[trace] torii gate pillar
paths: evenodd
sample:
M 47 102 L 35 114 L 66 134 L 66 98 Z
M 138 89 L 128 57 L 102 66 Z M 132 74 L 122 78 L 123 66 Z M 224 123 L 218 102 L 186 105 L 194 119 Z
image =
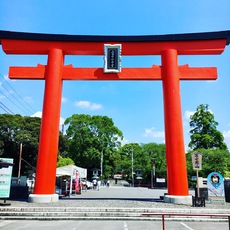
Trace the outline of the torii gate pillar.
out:
M 163 87 L 164 109 L 165 134 L 166 148 L 167 173 L 168 189 L 168 194 L 177 194 L 175 195 L 169 195 L 165 196 L 165 201 L 169 202 L 173 199 L 177 201 L 171 201 L 174 203 L 191 203 L 191 198 L 188 193 L 188 185 L 186 163 L 186 159 L 184 145 L 183 129 L 182 118 L 181 101 L 180 96 L 180 81 L 179 76 L 180 76 L 178 64 L 177 50 L 169 49 L 163 51 L 161 56 L 162 58 L 162 77 Z
M 56 170 L 58 151 L 59 132 L 60 112 L 61 108 L 62 88 L 62 69 L 64 62 L 64 56 L 62 50 L 58 49 L 52 49 L 49 51 L 45 79 L 46 77 L 45 86 L 43 108 L 43 112 L 41 124 L 40 138 L 36 171 L 36 181 L 34 190 L 34 194 L 30 194 L 30 201 L 35 202 L 54 202 L 58 200 L 58 194 L 54 194 L 54 188 L 56 181 L 56 177 L 48 175 L 56 175 Z
M 225 46 L 230 43 L 230 31 L 174 35 L 148 36 L 95 36 L 53 35 L 24 33 L 0 31 L 0 41 L 4 51 L 8 54 L 27 54 L 48 55 L 48 62 L 46 66 L 39 65 L 36 67 L 10 67 L 9 77 L 13 79 L 28 79 L 45 80 L 45 90 L 39 148 L 36 172 L 36 177 L 34 194 L 30 195 L 31 202 L 53 202 L 58 200 L 58 196 L 55 192 L 55 185 L 59 130 L 59 125 L 61 102 L 62 80 L 162 80 L 163 84 L 164 111 L 167 169 L 168 194 L 165 198 L 166 202 L 185 204 L 192 204 L 192 198 L 188 193 L 188 183 L 184 145 L 182 118 L 180 95 L 180 80 L 213 80 L 217 79 L 217 71 L 215 67 L 208 67 L 192 68 L 187 65 L 183 66 L 178 66 L 178 55 L 198 55 L 221 54 L 224 50 Z M 162 61 L 162 66 L 154 66 L 150 68 L 122 68 L 122 72 L 114 73 L 104 73 L 102 68 L 75 68 L 70 65 L 64 67 L 64 55 L 104 55 L 104 44 L 115 44 L 120 43 L 122 46 L 122 55 L 161 55 Z

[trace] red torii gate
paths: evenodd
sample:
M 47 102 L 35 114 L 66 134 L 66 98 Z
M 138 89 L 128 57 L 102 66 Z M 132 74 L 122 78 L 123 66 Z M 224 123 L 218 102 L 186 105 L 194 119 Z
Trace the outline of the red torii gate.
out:
M 41 79 L 45 80 L 45 90 L 43 108 L 43 112 L 40 135 L 34 194 L 30 195 L 30 201 L 35 202 L 53 202 L 58 200 L 58 196 L 55 192 L 55 186 L 56 168 L 58 148 L 59 125 L 62 91 L 62 80 L 162 80 L 163 84 L 164 111 L 166 151 L 167 169 L 168 195 L 164 198 L 166 202 L 183 203 L 187 203 L 191 204 L 191 197 L 188 192 L 188 185 L 183 132 L 180 93 L 180 80 L 213 80 L 217 79 L 217 71 L 215 67 L 211 68 L 192 68 L 187 65 L 183 66 L 178 66 L 178 55 L 198 55 L 221 54 L 230 42 L 230 31 L 225 31 L 205 33 L 176 34 L 168 35 L 142 36 L 91 36 L 42 34 L 0 31 L 0 41 L 3 49 L 6 54 L 27 54 L 48 55 L 48 61 L 46 66 L 40 65 L 36 67 L 10 67 L 8 76 L 12 79 Z M 122 55 L 161 55 L 162 61 L 162 66 L 153 66 L 150 68 L 122 68 L 122 71 L 118 73 L 104 73 L 102 68 L 74 68 L 72 65 L 64 66 L 64 59 L 65 55 L 104 55 L 104 44 L 122 44 Z

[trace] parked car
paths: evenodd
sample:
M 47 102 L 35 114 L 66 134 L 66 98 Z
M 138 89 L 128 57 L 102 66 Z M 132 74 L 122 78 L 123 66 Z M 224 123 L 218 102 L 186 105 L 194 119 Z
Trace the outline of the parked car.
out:
M 93 183 L 87 180 L 83 179 L 81 179 L 81 183 L 86 184 L 87 188 L 88 189 L 92 189 L 93 187 Z

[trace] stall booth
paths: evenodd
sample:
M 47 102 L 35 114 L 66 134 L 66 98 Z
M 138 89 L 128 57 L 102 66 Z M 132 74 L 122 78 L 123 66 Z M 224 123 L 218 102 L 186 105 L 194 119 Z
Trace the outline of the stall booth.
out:
M 66 166 L 60 167 L 56 169 L 56 193 L 58 193 L 60 195 L 68 196 L 77 194 L 81 194 L 81 188 L 80 183 L 81 179 L 86 178 L 87 178 L 87 169 L 83 168 L 73 165 L 68 165 Z

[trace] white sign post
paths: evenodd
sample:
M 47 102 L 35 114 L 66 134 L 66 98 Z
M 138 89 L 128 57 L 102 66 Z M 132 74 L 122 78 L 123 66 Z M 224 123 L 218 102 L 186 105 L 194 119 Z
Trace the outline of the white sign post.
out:
M 11 181 L 12 171 L 12 166 L 4 166 L 0 168 L 0 198 L 4 198 L 6 202 L 6 198 L 9 198 L 10 194 Z M 0 158 L 1 162 L 8 163 L 14 164 L 13 163 L 13 159 L 9 158 Z
M 197 195 L 199 199 L 200 197 L 199 181 L 198 169 L 199 170 L 203 169 L 202 168 L 202 154 L 198 152 L 194 152 L 192 155 L 192 159 L 193 169 L 196 170 L 197 187 Z

